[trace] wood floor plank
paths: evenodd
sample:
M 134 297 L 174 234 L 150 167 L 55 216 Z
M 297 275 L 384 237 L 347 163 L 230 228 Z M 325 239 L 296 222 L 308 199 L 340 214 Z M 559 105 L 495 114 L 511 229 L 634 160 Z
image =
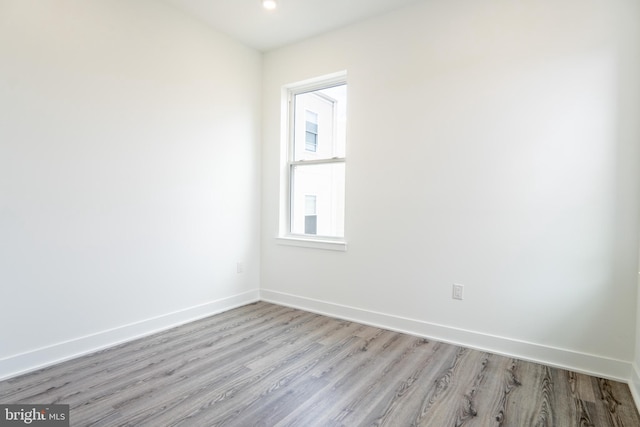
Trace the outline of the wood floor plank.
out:
M 395 395 L 394 390 L 398 388 L 402 382 L 413 375 L 416 369 L 420 370 L 424 363 L 417 366 L 416 362 L 420 360 L 429 361 L 428 355 L 435 350 L 426 340 L 412 337 L 410 340 L 398 340 L 397 345 L 386 349 L 389 354 L 385 357 L 378 358 L 369 356 L 368 361 L 371 367 L 369 371 L 362 371 L 361 384 L 354 384 L 349 387 L 349 393 L 342 396 L 348 404 L 340 403 L 335 406 L 336 410 L 341 408 L 340 412 L 330 419 L 346 425 L 355 425 L 363 423 L 362 416 L 379 418 L 384 412 L 385 402 L 392 399 Z M 353 374 L 349 373 L 344 379 L 340 379 L 338 384 L 347 383 Z M 345 396 L 352 396 L 346 401 Z
M 324 378 L 312 375 L 312 370 L 319 369 L 326 372 L 326 366 L 331 366 L 339 364 L 343 360 L 348 360 L 351 356 L 360 352 L 363 344 L 363 339 L 354 336 L 344 338 L 342 341 L 336 343 L 310 358 L 304 368 L 310 368 L 304 372 L 305 376 L 298 376 L 292 379 L 289 389 L 301 388 L 304 389 L 307 385 L 301 386 L 299 382 L 322 380 Z M 245 407 L 237 407 L 220 415 L 218 414 L 209 414 L 206 420 L 208 425 L 225 425 L 239 415 L 248 406 L 260 404 L 264 404 L 264 396 L 269 395 L 271 399 L 278 396 L 285 390 L 281 387 L 274 387 L 267 384 L 267 387 L 263 387 L 261 392 L 256 398 L 249 401 Z
M 473 350 L 263 302 L 245 306 L 21 376 L 0 382 L 0 403 L 66 403 L 70 405 L 71 426 L 184 426 L 349 427 L 353 426 L 504 427 L 552 426 L 573 427 L 640 427 L 640 416 L 626 384 L 515 359 Z
M 483 357 L 480 364 L 476 369 L 476 377 L 473 382 L 469 385 L 464 398 L 468 403 L 467 417 L 462 425 L 470 427 L 479 427 L 500 426 L 500 412 L 508 394 L 508 390 L 516 385 L 512 381 L 512 377 L 510 372 L 511 360 L 507 358 L 487 353 L 483 353 Z
M 450 424 L 461 423 L 463 419 L 474 416 L 476 409 L 472 407 L 470 396 L 464 394 L 469 392 L 486 367 L 484 354 L 459 347 L 454 347 L 450 356 L 446 359 L 446 363 L 440 366 L 438 370 L 424 376 L 425 381 L 428 377 L 432 385 L 429 389 L 416 390 L 415 395 L 420 403 L 417 411 L 412 412 L 409 422 L 419 426 L 435 422 Z

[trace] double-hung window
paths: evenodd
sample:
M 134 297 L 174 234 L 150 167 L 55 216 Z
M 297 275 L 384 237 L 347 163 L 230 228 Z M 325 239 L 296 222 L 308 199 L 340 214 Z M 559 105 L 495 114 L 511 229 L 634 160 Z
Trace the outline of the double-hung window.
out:
M 346 107 L 347 99 L 346 75 L 342 74 L 328 79 L 315 81 L 309 84 L 287 87 L 288 125 L 286 177 L 286 202 L 283 211 L 285 217 L 281 222 L 285 229 L 280 235 L 286 239 L 310 242 L 338 243 L 335 248 L 344 250 L 345 188 Z

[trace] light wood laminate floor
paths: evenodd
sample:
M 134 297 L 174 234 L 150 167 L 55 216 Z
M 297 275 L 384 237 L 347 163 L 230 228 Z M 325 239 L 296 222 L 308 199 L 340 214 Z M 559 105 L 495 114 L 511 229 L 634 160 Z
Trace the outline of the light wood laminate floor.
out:
M 626 384 L 438 342 L 263 302 L 259 302 L 9 380 L 0 383 L 0 403 L 70 404 L 71 426 L 396 426 L 555 426 L 638 427 L 640 419 Z

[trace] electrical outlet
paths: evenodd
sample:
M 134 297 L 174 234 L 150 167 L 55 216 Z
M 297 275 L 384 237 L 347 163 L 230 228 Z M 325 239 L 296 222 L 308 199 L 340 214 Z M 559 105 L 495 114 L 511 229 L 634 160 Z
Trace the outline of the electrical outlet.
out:
M 244 266 L 243 262 L 237 262 L 237 274 L 240 274 L 244 272 Z
M 464 286 L 460 284 L 453 284 L 453 289 L 452 298 L 455 299 L 459 300 L 463 300 L 464 292 Z

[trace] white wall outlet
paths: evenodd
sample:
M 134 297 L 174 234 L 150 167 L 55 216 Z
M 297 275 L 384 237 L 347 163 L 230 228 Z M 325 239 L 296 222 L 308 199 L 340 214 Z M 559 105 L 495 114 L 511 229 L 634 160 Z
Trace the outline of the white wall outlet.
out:
M 452 297 L 454 299 L 461 300 L 465 299 L 463 298 L 464 290 L 464 285 L 458 284 L 453 284 L 453 288 Z
M 243 262 L 237 262 L 237 274 L 240 274 L 244 272 L 244 266 Z

